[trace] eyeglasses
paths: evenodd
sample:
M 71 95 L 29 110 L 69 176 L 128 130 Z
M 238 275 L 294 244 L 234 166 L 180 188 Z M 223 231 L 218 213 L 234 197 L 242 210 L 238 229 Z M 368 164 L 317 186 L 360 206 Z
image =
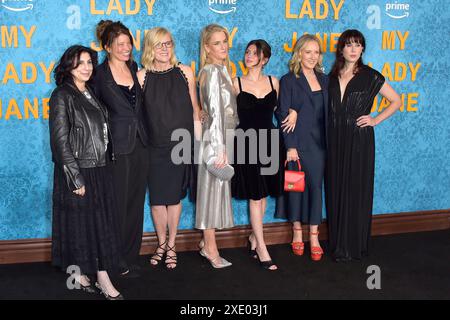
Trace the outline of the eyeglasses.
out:
M 165 42 L 161 43 L 162 42 L 157 43 L 154 47 L 157 49 L 162 49 L 163 47 L 170 48 L 173 46 L 173 41 L 169 41 Z

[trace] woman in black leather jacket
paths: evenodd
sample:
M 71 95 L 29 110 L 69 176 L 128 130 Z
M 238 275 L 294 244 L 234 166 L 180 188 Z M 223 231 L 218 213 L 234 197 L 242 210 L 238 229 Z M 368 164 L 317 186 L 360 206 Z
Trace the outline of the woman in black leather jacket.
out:
M 86 47 L 76 45 L 67 49 L 55 70 L 55 77 L 58 87 L 53 91 L 50 101 L 50 137 L 52 157 L 54 164 L 53 214 L 52 237 L 52 264 L 70 273 L 75 273 L 75 284 L 68 289 L 78 288 L 93 294 L 98 290 L 92 285 L 87 275 L 97 275 L 96 287 L 101 290 L 107 299 L 123 299 L 122 295 L 115 289 L 108 276 L 108 272 L 114 272 L 118 267 L 120 257 L 119 242 L 116 223 L 115 200 L 111 174 L 106 165 L 113 155 L 106 110 L 85 83 L 90 79 L 97 62 L 97 53 Z

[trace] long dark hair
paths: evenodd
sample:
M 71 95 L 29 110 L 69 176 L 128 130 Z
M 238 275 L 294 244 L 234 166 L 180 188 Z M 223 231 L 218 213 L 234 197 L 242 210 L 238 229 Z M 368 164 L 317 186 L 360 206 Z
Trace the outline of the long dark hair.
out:
M 130 40 L 131 45 L 134 46 L 133 38 L 128 28 L 123 24 L 119 21 L 114 22 L 110 20 L 102 20 L 97 24 L 96 31 L 96 35 L 98 40 L 101 44 L 102 48 L 106 51 L 106 46 L 111 47 L 113 43 L 116 38 L 123 34 L 127 36 Z M 130 58 L 127 62 L 127 66 L 132 66 L 133 60 L 132 49 L 131 51 Z
M 54 76 L 57 86 L 67 82 L 73 83 L 73 76 L 71 73 L 71 71 L 77 68 L 80 64 L 80 57 L 83 52 L 89 53 L 91 59 L 94 70 L 97 65 L 97 52 L 87 47 L 79 45 L 73 45 L 66 50 L 60 59 L 54 71 Z
M 248 43 L 244 52 L 248 51 L 247 50 L 251 45 L 255 45 L 258 58 L 258 63 L 256 64 L 259 64 L 261 60 L 261 52 L 263 55 L 263 57 L 268 59 L 267 63 L 262 67 L 264 67 L 268 62 L 271 56 L 271 49 L 270 45 L 264 40 L 262 39 L 255 39 L 257 40 L 253 40 Z M 244 65 L 245 63 L 245 52 L 244 54 Z
M 365 39 L 363 35 L 360 31 L 354 29 L 350 29 L 343 32 L 340 36 L 338 40 L 337 48 L 336 53 L 336 58 L 331 71 L 330 74 L 335 77 L 339 77 L 342 70 L 345 64 L 345 60 L 343 54 L 343 50 L 346 45 L 352 43 L 359 43 L 363 48 L 364 53 L 366 46 Z M 353 72 L 357 74 L 364 65 L 363 61 L 361 56 L 356 63 L 355 68 Z

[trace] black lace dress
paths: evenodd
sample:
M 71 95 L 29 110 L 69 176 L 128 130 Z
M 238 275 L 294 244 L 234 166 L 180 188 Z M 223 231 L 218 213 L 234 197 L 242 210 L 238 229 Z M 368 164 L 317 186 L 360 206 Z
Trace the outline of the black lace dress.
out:
M 76 195 L 68 186 L 63 168 L 60 164 L 55 164 L 54 168 L 52 238 L 52 265 L 59 267 L 64 271 L 71 265 L 78 266 L 83 274 L 94 274 L 98 271 L 107 271 L 111 273 L 118 271 L 121 255 L 119 247 L 120 242 L 117 221 L 117 208 L 115 194 L 112 181 L 112 173 L 109 166 L 89 168 L 80 168 L 80 172 L 85 182 L 85 193 L 83 197 Z M 97 102 L 93 99 L 89 99 L 90 107 L 96 109 L 101 113 Z

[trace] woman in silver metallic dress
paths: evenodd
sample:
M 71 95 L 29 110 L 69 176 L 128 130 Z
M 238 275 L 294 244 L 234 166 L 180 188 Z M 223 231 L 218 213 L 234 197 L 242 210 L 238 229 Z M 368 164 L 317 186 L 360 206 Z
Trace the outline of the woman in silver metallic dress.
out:
M 208 260 L 214 268 L 226 268 L 232 264 L 219 255 L 215 235 L 215 229 L 229 228 L 234 226 L 231 196 L 231 181 L 224 181 L 211 174 L 207 169 L 206 162 L 212 158 L 216 158 L 215 163 L 216 168 L 222 168 L 229 163 L 226 149 L 227 142 L 232 146 L 234 131 L 238 121 L 236 109 L 236 102 L 230 75 L 230 66 L 228 52 L 229 47 L 228 43 L 229 35 L 226 29 L 218 25 L 212 24 L 203 29 L 201 39 L 200 65 L 201 69 L 198 76 L 200 87 L 200 99 L 203 111 L 209 115 L 203 125 L 203 138 L 200 144 L 196 214 L 196 228 L 203 230 L 203 240 L 199 243 L 200 254 Z

